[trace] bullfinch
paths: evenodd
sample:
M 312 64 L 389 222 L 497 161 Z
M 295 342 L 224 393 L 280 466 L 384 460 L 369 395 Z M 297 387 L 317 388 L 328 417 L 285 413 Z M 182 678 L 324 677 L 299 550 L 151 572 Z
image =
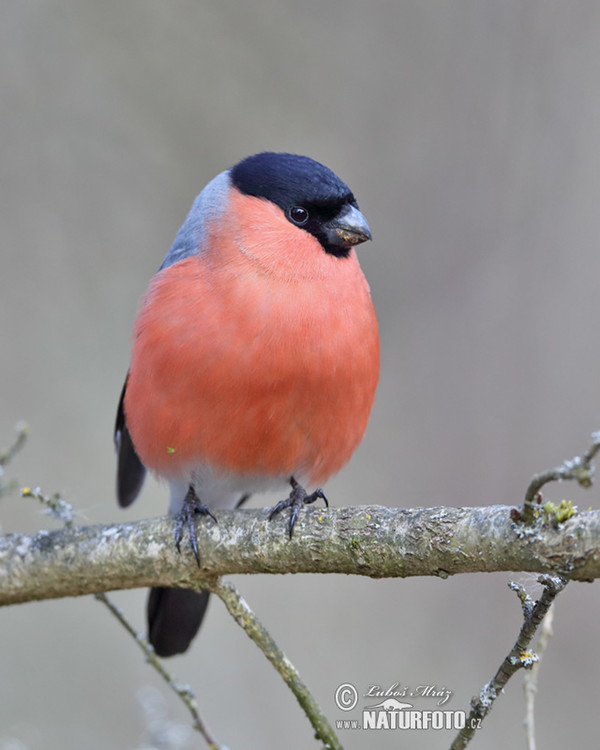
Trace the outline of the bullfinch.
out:
M 129 506 L 140 492 L 147 470 L 168 482 L 178 550 L 185 528 L 199 563 L 193 519 L 196 512 L 214 517 L 215 509 L 237 507 L 254 492 L 290 487 L 289 494 L 271 510 L 271 519 L 289 508 L 288 532 L 290 536 L 302 504 L 326 498 L 319 486 L 346 464 L 364 435 L 379 376 L 378 326 L 368 286 L 353 247 L 371 238 L 370 229 L 349 187 L 324 165 L 301 155 L 268 152 L 250 156 L 217 176 L 201 191 L 141 302 L 134 326 L 131 362 L 118 407 L 114 438 L 118 454 L 117 495 L 120 506 Z M 186 651 L 198 629 L 207 606 L 208 592 L 160 587 L 151 589 L 147 610 L 150 641 L 158 655 L 168 656 Z

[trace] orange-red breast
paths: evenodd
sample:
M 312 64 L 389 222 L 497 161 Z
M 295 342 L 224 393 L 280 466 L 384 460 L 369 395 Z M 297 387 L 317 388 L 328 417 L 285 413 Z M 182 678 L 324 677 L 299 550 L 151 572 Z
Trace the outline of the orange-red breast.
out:
M 118 456 L 117 492 L 120 505 L 128 506 L 140 491 L 147 469 L 168 481 L 171 492 L 170 512 L 177 515 L 177 545 L 186 525 L 195 548 L 193 512 L 210 513 L 216 508 L 233 508 L 253 492 L 292 485 L 290 496 L 276 506 L 271 516 L 291 507 L 289 534 L 301 505 L 325 496 L 319 488 L 308 494 L 302 486 L 317 487 L 345 465 L 364 435 L 380 371 L 377 321 L 366 281 L 353 248 L 372 235 L 351 191 L 330 169 L 305 156 L 264 152 L 246 159 L 215 177 L 201 192 L 144 297 L 135 322 L 131 363 L 119 405 L 115 434 Z M 209 594 L 181 589 L 156 588 L 151 591 L 148 608 L 150 639 L 159 655 L 185 652 L 200 624 Z

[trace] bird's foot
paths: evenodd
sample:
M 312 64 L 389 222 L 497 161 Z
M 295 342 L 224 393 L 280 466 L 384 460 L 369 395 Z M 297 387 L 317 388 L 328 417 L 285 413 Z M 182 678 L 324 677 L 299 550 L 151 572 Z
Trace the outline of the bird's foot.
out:
M 199 568 L 200 566 L 200 557 L 194 520 L 196 514 L 209 515 L 216 523 L 217 520 L 211 511 L 209 507 L 201 503 L 192 485 L 190 485 L 185 497 L 182 507 L 176 518 L 175 533 L 175 544 L 178 552 L 181 552 L 181 543 L 185 527 L 187 528 L 191 547 Z
M 291 510 L 288 529 L 290 539 L 292 538 L 293 530 L 300 509 L 303 505 L 312 503 L 319 499 L 324 500 L 326 506 L 329 507 L 327 498 L 323 490 L 320 488 L 309 494 L 292 476 L 290 482 L 292 489 L 288 498 L 277 503 L 269 515 L 269 520 L 271 520 L 278 514 L 285 509 L 290 508 Z

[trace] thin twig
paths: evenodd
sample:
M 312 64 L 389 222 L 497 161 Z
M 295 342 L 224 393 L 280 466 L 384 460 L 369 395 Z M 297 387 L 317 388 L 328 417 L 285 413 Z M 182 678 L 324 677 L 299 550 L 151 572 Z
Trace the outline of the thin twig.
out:
M 538 659 L 537 655 L 528 649 L 530 643 L 556 596 L 566 585 L 566 579 L 556 576 L 541 575 L 538 580 L 544 587 L 541 597 L 533 606 L 522 587 L 512 582 L 508 585 L 517 592 L 522 604 L 524 616 L 524 622 L 514 646 L 502 663 L 491 681 L 483 687 L 478 696 L 474 697 L 471 702 L 471 710 L 464 727 L 458 734 L 451 745 L 451 750 L 463 750 L 467 745 L 491 709 L 495 700 L 503 690 L 510 677 L 521 668 L 531 669 Z
M 121 624 L 134 639 L 145 655 L 147 661 L 158 673 L 168 685 L 179 697 L 187 707 L 191 714 L 194 722 L 194 727 L 204 738 L 211 750 L 221 750 L 222 746 L 215 741 L 200 716 L 198 711 L 195 694 L 190 687 L 179 684 L 165 668 L 162 662 L 157 656 L 152 647 L 144 637 L 134 629 L 125 617 L 122 611 L 103 593 L 95 594 L 96 599 L 104 603 Z
M 194 722 L 193 727 L 203 736 L 211 750 L 220 750 L 221 746 L 213 739 L 209 731 L 199 715 L 195 695 L 190 686 L 181 686 L 165 668 L 152 647 L 142 635 L 136 632 L 132 625 L 128 622 L 121 610 L 102 592 L 94 595 L 97 600 L 105 604 L 106 606 L 138 644 L 144 653 L 147 661 L 161 676 L 173 691 L 177 694 L 187 707 L 191 714 Z M 67 528 L 73 527 L 73 507 L 57 493 L 51 496 L 44 495 L 39 488 L 32 490 L 26 487 L 21 490 L 22 496 L 39 500 L 57 519 L 62 521 Z
M 7 495 L 15 491 L 18 486 L 18 482 L 14 479 L 6 480 L 4 474 L 4 469 L 21 449 L 25 443 L 29 432 L 29 428 L 27 424 L 23 422 L 19 422 L 15 427 L 17 435 L 12 445 L 0 452 L 0 497 Z
M 536 475 L 532 479 L 526 491 L 524 502 L 520 515 L 520 520 L 527 524 L 531 524 L 538 517 L 539 494 L 542 487 L 549 482 L 556 481 L 576 480 L 582 487 L 587 488 L 593 486 L 594 472 L 593 460 L 600 449 L 600 431 L 592 433 L 592 443 L 583 456 L 577 456 L 570 460 L 567 460 L 557 467 Z
M 540 638 L 536 650 L 537 660 L 526 674 L 524 678 L 523 688 L 525 696 L 526 714 L 524 722 L 526 732 L 527 750 L 536 750 L 535 733 L 535 699 L 538 687 L 538 676 L 542 658 L 549 641 L 553 634 L 553 622 L 554 606 L 552 604 L 542 622 L 540 630 Z
M 63 499 L 59 493 L 55 493 L 50 496 L 44 495 L 39 487 L 35 489 L 25 487 L 21 489 L 21 497 L 34 498 L 40 501 L 47 508 L 48 512 L 58 520 L 62 521 L 66 528 L 72 528 L 73 524 L 74 513 L 72 505 Z
M 316 737 L 322 741 L 328 750 L 343 750 L 342 746 L 334 731 L 297 671 L 269 633 L 256 617 L 254 613 L 232 584 L 219 579 L 211 589 L 223 602 L 232 616 L 262 651 L 278 672 L 294 694 L 315 730 Z
M 17 435 L 12 445 L 0 453 L 0 467 L 3 467 L 7 465 L 23 447 L 29 434 L 29 426 L 24 422 L 19 422 L 15 428 Z

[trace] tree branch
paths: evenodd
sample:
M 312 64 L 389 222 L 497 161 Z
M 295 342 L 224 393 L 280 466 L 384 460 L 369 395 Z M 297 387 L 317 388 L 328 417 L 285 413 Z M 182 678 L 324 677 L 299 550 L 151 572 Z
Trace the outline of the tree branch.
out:
M 211 590 L 222 600 L 230 614 L 262 651 L 291 690 L 311 723 L 315 732 L 315 737 L 323 742 L 323 747 L 329 750 L 344 750 L 333 729 L 314 698 L 301 678 L 299 673 L 232 584 L 218 580 Z
M 441 576 L 472 572 L 518 571 L 557 574 L 573 580 L 591 580 L 600 576 L 600 510 L 577 513 L 561 523 L 551 514 L 540 513 L 535 525 L 528 526 L 512 521 L 510 507 L 400 509 L 375 506 L 363 506 L 354 508 L 304 509 L 298 520 L 292 541 L 286 536 L 286 518 L 268 522 L 268 510 L 219 511 L 217 523 L 197 522 L 198 541 L 203 559 L 199 570 L 185 539 L 180 556 L 174 548 L 172 519 L 167 517 L 124 524 L 66 528 L 29 535 L 11 534 L 0 538 L 0 605 L 123 589 L 161 585 L 200 587 L 223 575 L 246 573 L 347 573 L 374 577 Z
M 104 604 L 122 626 L 133 638 L 145 655 L 147 663 L 154 668 L 170 688 L 182 701 L 192 716 L 193 726 L 204 738 L 210 750 L 225 750 L 225 748 L 216 742 L 200 716 L 198 710 L 196 696 L 190 687 L 181 685 L 165 667 L 163 661 L 158 657 L 145 637 L 136 631 L 125 617 L 120 609 L 103 593 L 95 594 L 96 599 Z
M 574 479 L 587 488 L 593 481 L 593 460 L 600 449 L 600 431 L 586 453 L 532 479 L 522 509 L 503 507 L 403 509 L 372 506 L 332 509 L 305 509 L 298 521 L 293 540 L 285 533 L 286 518 L 269 522 L 269 510 L 220 511 L 217 524 L 195 523 L 198 543 L 204 557 L 199 568 L 188 545 L 178 554 L 173 541 L 173 520 L 169 517 L 118 525 L 73 528 L 72 507 L 57 494 L 47 497 L 38 490 L 23 489 L 22 495 L 37 497 L 66 527 L 30 535 L 13 534 L 0 538 L 0 605 L 96 593 L 152 657 L 150 649 L 102 593 L 109 590 L 154 586 L 179 586 L 210 589 L 222 599 L 230 613 L 260 647 L 292 689 L 325 747 L 342 747 L 296 671 L 235 589 L 220 576 L 238 573 L 352 573 L 381 578 L 432 575 L 442 577 L 465 572 L 524 571 L 552 574 L 539 577 L 546 590 L 535 605 L 520 586 L 512 584 L 521 599 L 525 621 L 516 643 L 494 677 L 473 702 L 470 718 L 451 746 L 464 749 L 474 733 L 474 726 L 487 715 L 496 697 L 517 668 L 530 667 L 538 657 L 526 649 L 552 601 L 568 580 L 592 580 L 600 575 L 600 511 L 578 512 L 571 502 L 541 505 L 540 487 L 551 481 Z M 0 491 L 4 492 L 14 485 L 6 483 L 1 471 L 23 444 L 27 431 L 23 427 L 15 444 L 0 456 Z M 199 730 L 203 728 L 191 694 L 182 693 L 158 661 L 154 666 L 186 702 Z M 210 747 L 218 747 L 212 737 L 205 735 Z
M 463 750 L 480 727 L 480 723 L 489 713 L 496 699 L 503 691 L 509 679 L 520 669 L 530 669 L 538 660 L 538 656 L 527 648 L 557 595 L 568 582 L 560 577 L 540 576 L 538 580 L 545 587 L 539 601 L 534 603 L 520 586 L 511 582 L 510 587 L 517 592 L 522 603 L 524 622 L 514 646 L 505 658 L 494 676 L 471 701 L 471 710 L 464 727 L 460 731 L 451 746 L 450 750 Z
M 526 672 L 523 683 L 526 713 L 524 723 L 526 734 L 527 750 L 536 750 L 535 731 L 535 700 L 538 688 L 538 677 L 542 658 L 550 639 L 553 634 L 553 624 L 554 602 L 546 614 L 540 627 L 540 637 L 535 652 L 537 656 L 537 660 L 533 664 L 530 670 Z
M 592 433 L 592 443 L 582 456 L 577 456 L 572 459 L 564 461 L 561 465 L 536 475 L 532 479 L 527 489 L 522 509 L 512 515 L 515 520 L 520 520 L 528 524 L 533 523 L 538 516 L 539 510 L 536 505 L 541 501 L 540 491 L 548 482 L 576 481 L 584 488 L 592 487 L 594 476 L 594 468 L 593 461 L 600 448 L 600 430 Z

